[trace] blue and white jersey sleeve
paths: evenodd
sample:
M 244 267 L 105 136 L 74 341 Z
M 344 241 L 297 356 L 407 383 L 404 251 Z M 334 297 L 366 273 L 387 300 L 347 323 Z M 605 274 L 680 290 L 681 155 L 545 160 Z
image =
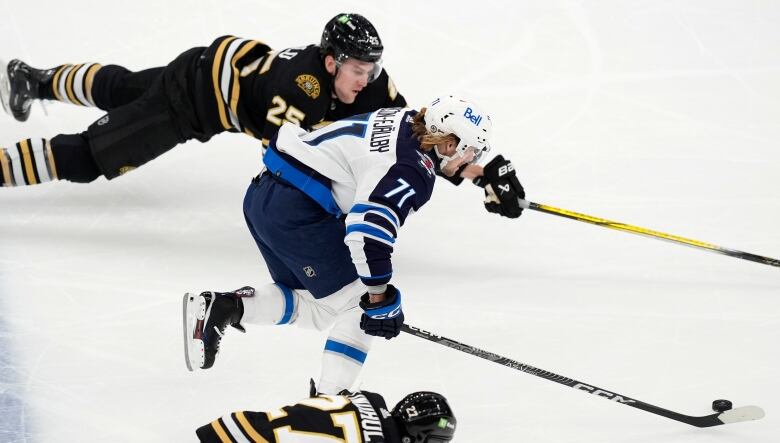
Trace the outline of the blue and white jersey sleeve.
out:
M 399 230 L 409 215 L 416 211 L 429 200 L 433 189 L 434 177 L 423 167 L 405 162 L 393 165 L 367 194 L 360 195 L 346 217 L 346 233 L 345 242 L 349 249 L 359 277 L 372 293 L 384 292 L 386 285 L 392 277 L 392 266 L 391 257 Z
M 264 162 L 274 176 L 287 181 L 319 203 L 327 212 L 337 216 L 345 215 L 345 241 L 358 275 L 372 293 L 383 292 L 392 275 L 391 257 L 399 230 L 408 215 L 417 210 L 430 199 L 435 179 L 435 165 L 430 156 L 420 150 L 420 143 L 412 132 L 413 118 L 417 111 L 401 108 L 383 108 L 373 113 L 354 116 L 308 134 L 288 123 L 282 126 L 264 158 Z

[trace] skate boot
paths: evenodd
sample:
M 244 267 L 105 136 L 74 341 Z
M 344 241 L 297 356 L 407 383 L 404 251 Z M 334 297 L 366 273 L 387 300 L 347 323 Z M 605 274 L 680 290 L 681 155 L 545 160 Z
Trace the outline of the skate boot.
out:
M 28 119 L 32 102 L 36 99 L 40 99 L 40 89 L 41 85 L 49 82 L 54 74 L 55 69 L 41 70 L 35 69 L 18 59 L 14 59 L 5 66 L 0 66 L 2 70 L 0 81 L 0 93 L 4 109 L 12 115 L 16 120 L 23 122 Z
M 8 79 L 7 68 L 7 64 L 0 58 L 0 105 L 6 113 L 11 114 L 9 106 L 10 85 Z
M 188 370 L 205 369 L 210 368 L 214 364 L 216 356 L 219 350 L 221 340 L 228 325 L 232 326 L 240 331 L 245 332 L 244 328 L 239 324 L 244 313 L 242 297 L 250 297 L 254 295 L 254 289 L 247 286 L 232 292 L 223 293 L 215 292 L 204 292 L 199 295 L 189 293 L 185 294 L 183 301 L 183 318 L 185 361 Z

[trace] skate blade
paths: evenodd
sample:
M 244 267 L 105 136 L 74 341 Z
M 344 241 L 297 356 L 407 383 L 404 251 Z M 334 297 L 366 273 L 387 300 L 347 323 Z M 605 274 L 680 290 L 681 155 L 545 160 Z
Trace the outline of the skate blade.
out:
M 205 317 L 205 302 L 204 298 L 197 294 L 186 293 L 183 298 L 183 324 L 185 363 L 189 371 L 193 371 L 202 368 L 205 358 L 205 351 L 202 339 L 195 338 L 196 330 Z
M 0 59 L 0 104 L 5 112 L 11 115 L 10 106 L 10 83 L 8 77 L 7 67 L 7 63 Z

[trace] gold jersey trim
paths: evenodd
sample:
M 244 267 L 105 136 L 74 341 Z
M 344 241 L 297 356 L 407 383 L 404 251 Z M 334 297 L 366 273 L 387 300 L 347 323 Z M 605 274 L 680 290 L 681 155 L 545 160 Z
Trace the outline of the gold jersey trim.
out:
M 52 85 L 52 90 L 56 99 L 59 101 L 63 101 L 63 99 L 59 93 L 58 88 L 59 90 L 59 78 L 62 73 L 69 65 L 64 65 L 59 67 L 56 72 L 53 78 Z
M 268 443 L 268 441 L 254 429 L 249 421 L 245 416 L 243 411 L 236 412 L 236 417 L 239 423 L 245 432 L 252 438 L 254 443 Z
M 55 162 L 54 156 L 52 151 L 50 142 L 47 138 L 45 141 L 45 147 L 44 147 L 46 159 L 48 163 L 50 170 L 50 177 L 54 180 L 58 179 L 58 175 L 56 167 Z
M 211 423 L 211 424 L 216 433 L 220 439 L 222 443 L 232 443 L 231 439 L 230 438 L 227 433 L 219 422 L 219 419 L 215 420 Z
M 79 64 L 74 66 L 69 72 L 65 80 L 65 87 L 68 100 L 73 104 L 80 105 L 84 105 L 77 98 L 73 90 L 73 85 L 76 74 L 83 64 Z
M 12 173 L 10 167 L 10 161 L 7 156 L 6 149 L 0 147 L 0 166 L 2 170 L 4 178 L 4 186 L 12 186 L 14 185 Z
M 395 100 L 397 96 L 398 92 L 396 87 L 392 79 L 388 77 L 388 94 L 391 100 Z
M 103 66 L 99 64 L 93 64 L 86 73 L 85 78 L 85 95 L 88 101 L 94 106 L 96 106 L 94 100 L 92 96 L 92 88 L 93 82 L 97 72 Z
M 27 176 L 27 180 L 30 185 L 33 185 L 38 183 L 35 176 L 35 170 L 33 165 L 29 142 L 25 139 L 19 143 L 21 150 L 23 160 L 25 175 Z
M 220 121 L 224 129 L 229 129 L 232 127 L 228 121 L 221 91 L 220 84 L 220 65 L 222 61 L 225 50 L 230 43 L 236 39 L 236 37 L 229 37 L 222 42 L 218 48 L 214 58 L 212 69 L 212 74 L 213 86 L 219 113 Z
M 233 73 L 233 87 L 230 105 L 230 107 L 237 119 L 238 117 L 238 105 L 240 89 L 240 83 L 239 83 L 241 76 L 239 71 L 235 63 L 244 56 L 260 42 L 254 41 L 249 41 L 241 50 L 237 51 L 231 61 L 231 66 Z

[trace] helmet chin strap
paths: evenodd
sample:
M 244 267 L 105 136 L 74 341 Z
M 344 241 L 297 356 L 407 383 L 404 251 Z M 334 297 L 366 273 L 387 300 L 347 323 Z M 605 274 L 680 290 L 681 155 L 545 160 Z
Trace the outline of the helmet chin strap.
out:
M 335 64 L 334 67 L 334 72 L 330 75 L 331 93 L 331 98 L 337 100 L 335 101 L 341 102 L 341 100 L 338 96 L 336 85 L 336 78 L 339 73 L 341 63 L 336 60 L 336 54 L 329 54 L 333 59 Z M 335 109 L 336 105 L 332 100 L 330 106 L 331 110 Z
M 453 161 L 457 161 L 466 157 L 464 154 L 456 150 L 452 156 L 447 156 L 440 153 L 438 149 L 438 145 L 434 145 L 434 151 L 440 160 L 440 168 L 443 170 L 449 162 Z M 470 159 L 466 158 L 463 164 L 472 163 L 473 161 L 473 155 Z M 457 166 L 462 166 L 461 164 Z
M 439 152 L 438 145 L 434 145 L 434 151 L 439 159 L 441 160 L 440 163 L 440 168 L 444 168 L 450 161 L 454 160 L 454 156 L 448 156 L 444 155 Z

